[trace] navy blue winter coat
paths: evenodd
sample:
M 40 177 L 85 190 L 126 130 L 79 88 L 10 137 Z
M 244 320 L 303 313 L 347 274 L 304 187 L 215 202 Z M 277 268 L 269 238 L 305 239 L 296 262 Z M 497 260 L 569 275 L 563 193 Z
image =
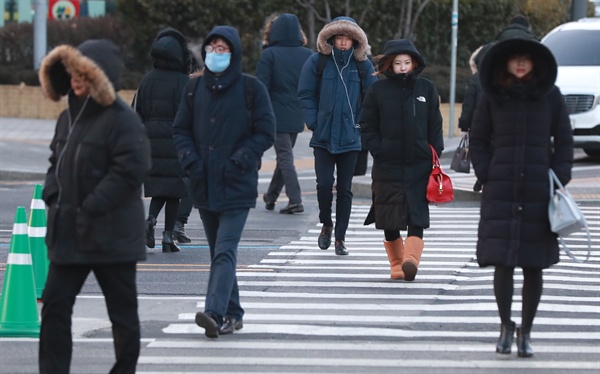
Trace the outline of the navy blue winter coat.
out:
M 345 17 L 338 17 L 324 27 L 319 34 L 317 43 L 319 52 L 329 56 L 321 78 L 320 87 L 316 69 L 318 58 L 318 53 L 313 54 L 305 63 L 302 70 L 298 91 L 298 96 L 302 106 L 307 127 L 314 132 L 309 146 L 323 148 L 333 154 L 362 150 L 360 131 L 358 124 L 362 103 L 360 78 L 355 60 L 364 61 L 366 76 L 366 87 L 377 80 L 373 75 L 374 69 L 366 54 L 368 44 L 365 34 L 351 18 Z M 347 35 L 356 41 L 353 49 L 342 51 L 334 47 L 332 38 L 339 34 Z
M 180 162 L 190 177 L 192 198 L 196 207 L 211 211 L 220 211 L 255 207 L 258 194 L 258 172 L 263 152 L 273 145 L 275 137 L 275 118 L 267 90 L 261 82 L 252 77 L 244 78 L 241 68 L 242 58 L 241 40 L 236 29 L 229 26 L 217 26 L 207 35 L 201 49 L 203 60 L 205 56 L 204 47 L 218 36 L 229 44 L 231 51 L 231 61 L 229 66 L 224 72 L 217 75 L 206 68 L 204 75 L 200 76 L 193 95 L 193 104 L 190 106 L 186 97 L 182 98 L 174 124 L 174 139 Z M 247 116 L 244 80 L 250 78 L 253 86 L 253 99 L 251 121 Z
M 311 50 L 303 46 L 303 37 L 298 19 L 294 14 L 282 14 L 276 18 L 265 32 L 268 36 L 256 68 L 256 77 L 262 81 L 269 92 L 277 123 L 277 133 L 299 133 L 305 130 L 304 120 L 297 94 L 298 83 L 300 78 L 300 73 L 305 62 L 312 54 Z

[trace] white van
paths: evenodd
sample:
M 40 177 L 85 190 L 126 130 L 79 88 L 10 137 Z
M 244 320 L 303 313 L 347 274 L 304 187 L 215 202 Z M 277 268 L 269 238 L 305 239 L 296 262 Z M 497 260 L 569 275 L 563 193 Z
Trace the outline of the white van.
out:
M 582 148 L 588 156 L 600 157 L 600 18 L 583 18 L 576 22 L 568 22 L 557 27 L 548 33 L 541 41 L 545 45 L 551 50 L 558 63 L 558 74 L 556 84 L 560 89 L 565 98 L 573 130 L 575 148 Z

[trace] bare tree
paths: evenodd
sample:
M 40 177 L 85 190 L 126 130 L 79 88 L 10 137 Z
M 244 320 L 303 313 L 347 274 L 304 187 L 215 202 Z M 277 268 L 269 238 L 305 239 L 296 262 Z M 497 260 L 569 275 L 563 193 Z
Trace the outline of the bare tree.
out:
M 413 39 L 418 19 L 426 5 L 431 1 L 429 0 L 404 0 L 400 10 L 398 21 L 399 21 L 398 28 L 394 38 L 399 39 Z M 415 1 L 419 4 L 416 10 L 413 15 L 413 5 Z

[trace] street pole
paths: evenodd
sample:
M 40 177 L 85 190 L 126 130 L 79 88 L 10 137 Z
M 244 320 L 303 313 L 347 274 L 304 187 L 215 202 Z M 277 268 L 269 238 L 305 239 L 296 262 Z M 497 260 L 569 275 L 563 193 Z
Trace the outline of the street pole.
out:
M 47 24 L 48 4 L 47 0 L 36 0 L 35 5 L 34 32 L 34 69 L 39 70 L 42 60 L 46 53 L 47 47 Z
M 452 23 L 451 58 L 451 66 L 450 89 L 450 102 L 449 104 L 450 112 L 449 133 L 448 135 L 451 139 L 454 135 L 454 120 L 456 81 L 456 69 L 457 39 L 458 17 L 458 0 L 453 0 Z
M 572 0 L 572 6 L 571 11 L 572 21 L 576 21 L 582 18 L 585 18 L 587 14 L 587 8 L 588 0 Z

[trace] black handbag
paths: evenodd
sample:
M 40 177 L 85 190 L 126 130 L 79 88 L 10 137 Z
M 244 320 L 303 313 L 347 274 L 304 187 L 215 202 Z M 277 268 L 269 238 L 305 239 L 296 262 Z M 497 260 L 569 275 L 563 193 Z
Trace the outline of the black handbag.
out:
M 454 154 L 451 164 L 450 169 L 462 173 L 470 173 L 470 162 L 469 145 L 468 132 L 462 138 Z

